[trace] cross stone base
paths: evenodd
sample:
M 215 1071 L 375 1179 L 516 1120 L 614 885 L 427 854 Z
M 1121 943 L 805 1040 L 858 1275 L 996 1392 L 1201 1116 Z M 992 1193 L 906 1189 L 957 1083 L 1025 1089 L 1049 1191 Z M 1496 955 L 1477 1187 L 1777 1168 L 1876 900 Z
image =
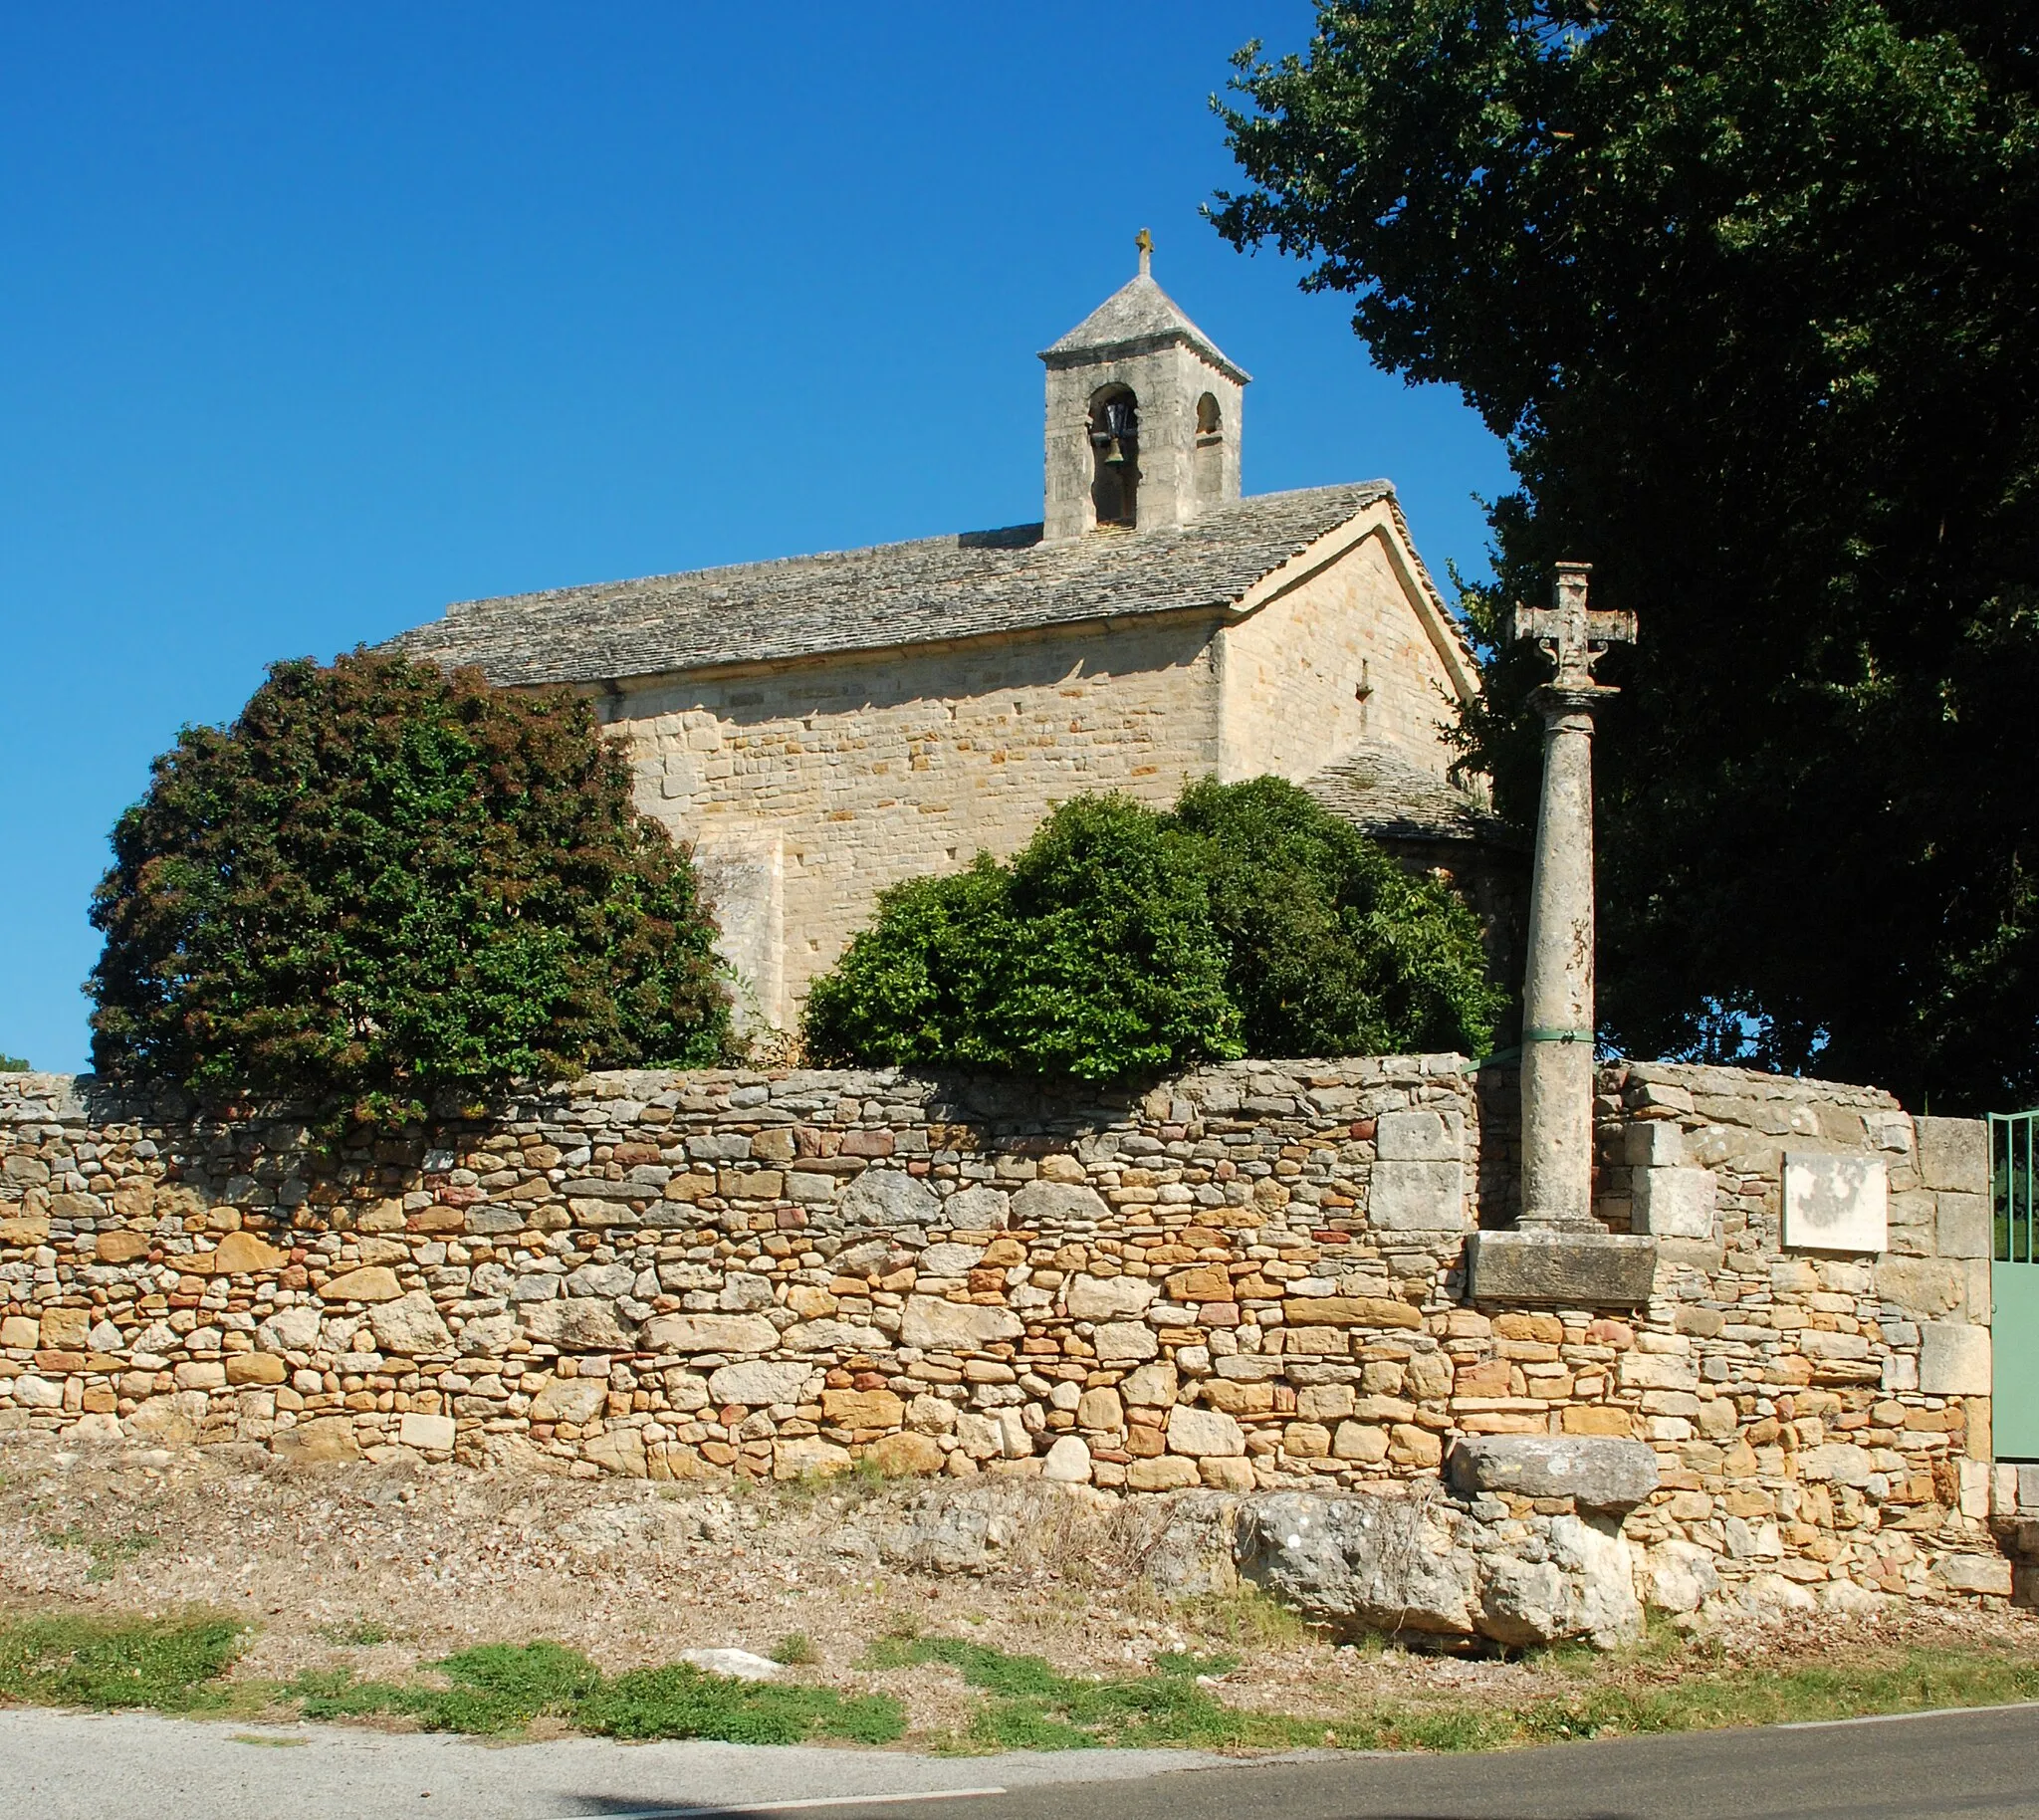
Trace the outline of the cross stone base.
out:
M 1521 1229 L 1473 1233 L 1466 1243 L 1469 1301 L 1581 1309 L 1641 1307 L 1651 1298 L 1658 1251 L 1655 1238 L 1573 1230 Z

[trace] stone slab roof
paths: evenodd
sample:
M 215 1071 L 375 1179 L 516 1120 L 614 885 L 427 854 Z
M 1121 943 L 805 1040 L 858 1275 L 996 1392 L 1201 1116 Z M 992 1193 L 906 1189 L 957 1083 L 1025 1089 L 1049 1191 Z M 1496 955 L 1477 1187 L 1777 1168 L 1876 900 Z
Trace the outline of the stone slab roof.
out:
M 1228 358 L 1149 275 L 1140 274 L 1116 292 L 1080 324 L 1043 350 L 1040 357 L 1052 365 L 1095 359 L 1117 349 L 1151 346 L 1177 340 L 1188 344 L 1244 385 L 1250 377 Z
M 1232 605 L 1263 577 L 1362 510 L 1394 496 L 1388 481 L 1374 481 L 1250 497 L 1212 508 L 1189 524 L 1046 543 L 1037 525 L 453 604 L 442 619 L 397 636 L 386 648 L 449 666 L 479 665 L 494 684 L 596 683 L 707 667 L 886 648 L 1116 617 Z
M 1422 769 L 1388 747 L 1371 744 L 1314 774 L 1301 785 L 1320 804 L 1369 833 L 1385 840 L 1472 841 L 1516 848 L 1522 844 L 1512 829 L 1473 795 Z

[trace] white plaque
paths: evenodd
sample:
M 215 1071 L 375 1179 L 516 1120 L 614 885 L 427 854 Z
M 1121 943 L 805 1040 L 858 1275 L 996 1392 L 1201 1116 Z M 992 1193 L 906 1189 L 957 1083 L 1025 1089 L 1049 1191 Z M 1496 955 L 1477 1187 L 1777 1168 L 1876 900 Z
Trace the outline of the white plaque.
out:
M 1888 1246 L 1888 1186 L 1885 1165 L 1875 1157 L 1858 1153 L 1786 1152 L 1783 1161 L 1783 1208 L 1782 1243 L 1785 1248 L 1861 1254 L 1882 1252 Z

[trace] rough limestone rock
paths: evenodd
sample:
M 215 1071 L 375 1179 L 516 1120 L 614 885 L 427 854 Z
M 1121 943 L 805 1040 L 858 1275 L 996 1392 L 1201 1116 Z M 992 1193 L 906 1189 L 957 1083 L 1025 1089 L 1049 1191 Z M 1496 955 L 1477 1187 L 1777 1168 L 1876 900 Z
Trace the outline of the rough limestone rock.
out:
M 1167 1430 L 1167 1444 L 1170 1452 L 1200 1459 L 1210 1457 L 1243 1457 L 1246 1452 L 1246 1435 L 1233 1417 L 1220 1411 L 1178 1404 L 1170 1413 Z
M 708 1673 L 749 1682 L 765 1682 L 777 1679 L 782 1672 L 781 1665 L 749 1652 L 732 1648 L 701 1648 L 679 1652 L 679 1660 Z
M 934 1220 L 941 1211 L 940 1199 L 923 1181 L 897 1169 L 867 1169 L 853 1181 L 842 1197 L 839 1210 L 846 1221 L 854 1225 L 906 1227 L 924 1225 Z
M 1381 1630 L 1460 1636 L 1475 1634 L 1475 1580 L 1473 1555 L 1456 1546 L 1451 1507 L 1421 1496 L 1321 1496 L 1304 1492 L 1278 1492 L 1247 1500 L 1241 1509 L 1236 1544 L 1239 1571 L 1284 1603 L 1342 1635 Z
M 1693 1612 L 1719 1590 L 1720 1582 L 1710 1552 L 1698 1544 L 1676 1539 L 1661 1543 L 1647 1554 L 1644 1578 L 1647 1604 L 1674 1613 Z
M 1043 1467 L 1043 1476 L 1048 1481 L 1066 1483 L 1087 1483 L 1092 1476 L 1092 1461 L 1087 1444 L 1079 1436 L 1063 1435 L 1049 1450 Z
M 581 1445 L 582 1455 L 604 1472 L 623 1477 L 641 1479 L 647 1477 L 647 1461 L 642 1435 L 636 1428 L 618 1428 L 584 1440 Z
M 336 1303 L 351 1301 L 369 1303 L 396 1300 L 403 1292 L 394 1271 L 385 1265 L 371 1265 L 349 1271 L 329 1280 L 316 1291 L 321 1300 Z
M 635 1349 L 634 1329 L 622 1322 L 612 1304 L 595 1298 L 572 1298 L 527 1305 L 523 1321 L 529 1334 L 570 1352 L 611 1352 Z
M 803 1362 L 753 1360 L 721 1367 L 708 1380 L 708 1395 L 717 1406 L 736 1405 L 755 1408 L 796 1403 L 807 1380 L 814 1375 L 814 1368 Z
M 1012 1196 L 1010 1212 L 1012 1221 L 1020 1228 L 1057 1225 L 1070 1221 L 1098 1221 L 1110 1218 L 1110 1210 L 1097 1191 L 1079 1184 L 1036 1179 Z
M 1024 1324 L 1008 1309 L 981 1304 L 952 1302 L 931 1296 L 913 1295 L 907 1299 L 900 1330 L 900 1343 L 930 1350 L 971 1351 L 996 1341 L 1014 1340 L 1024 1336 Z
M 567 1422 L 582 1426 L 592 1420 L 606 1405 L 607 1381 L 590 1377 L 554 1380 L 540 1390 L 533 1399 L 530 1413 L 532 1420 L 542 1422 Z
M 908 1430 L 887 1436 L 865 1448 L 863 1458 L 887 1477 L 926 1477 L 940 1474 L 946 1459 L 938 1444 L 928 1436 Z
M 1625 1512 L 1644 1502 L 1659 1485 L 1659 1469 L 1655 1451 L 1643 1443 L 1599 1436 L 1502 1435 L 1466 1437 L 1455 1444 L 1446 1468 L 1453 1487 L 1470 1495 L 1486 1490 L 1535 1498 L 1571 1497 L 1582 1510 Z
M 428 1291 L 420 1288 L 391 1301 L 370 1306 L 366 1319 L 380 1349 L 385 1352 L 413 1356 L 452 1350 L 453 1340 Z
M 1634 1589 L 1634 1558 L 1614 1519 L 1558 1515 L 1480 1521 L 1470 1508 L 1434 1492 L 1411 1495 L 1268 1493 L 1242 1500 L 1234 1534 L 1239 1571 L 1308 1618 L 1341 1634 L 1384 1630 L 1464 1637 L 1477 1635 L 1515 1646 L 1583 1638 L 1602 1648 L 1615 1648 L 1642 1635 L 1643 1613 Z
M 702 1313 L 657 1316 L 645 1324 L 642 1338 L 645 1349 L 654 1352 L 740 1354 L 769 1352 L 778 1342 L 778 1332 L 769 1319 L 759 1314 Z M 542 1304 L 526 1318 L 536 1333 L 538 1314 L 562 1307 L 570 1309 L 600 1304 L 573 1302 L 563 1304 Z
M 1072 1320 L 1113 1321 L 1143 1314 L 1159 1294 L 1158 1285 L 1147 1279 L 1129 1276 L 1101 1277 L 1079 1274 L 1071 1280 L 1066 1293 L 1066 1309 Z
M 1626 1540 L 1613 1528 L 1565 1513 L 1549 1518 L 1546 1530 L 1539 1524 L 1511 1551 L 1483 1556 L 1476 1626 L 1480 1634 L 1505 1644 L 1526 1645 L 1582 1637 L 1607 1650 L 1638 1640 L 1643 1631 L 1643 1611 L 1634 1591 L 1634 1561 Z
M 1212 1491 L 1187 1492 L 1160 1506 L 1158 1522 L 1150 1529 L 1139 1552 L 1139 1571 L 1156 1592 L 1168 1599 L 1185 1599 L 1230 1592 L 1238 1586 L 1239 1574 L 1234 1555 L 1241 1500 L 1237 1495 Z
M 884 1561 L 921 1570 L 949 1573 L 982 1573 L 1010 1539 L 1010 1526 L 1003 1514 L 978 1497 L 933 1489 L 909 1500 L 876 1539 L 876 1551 Z

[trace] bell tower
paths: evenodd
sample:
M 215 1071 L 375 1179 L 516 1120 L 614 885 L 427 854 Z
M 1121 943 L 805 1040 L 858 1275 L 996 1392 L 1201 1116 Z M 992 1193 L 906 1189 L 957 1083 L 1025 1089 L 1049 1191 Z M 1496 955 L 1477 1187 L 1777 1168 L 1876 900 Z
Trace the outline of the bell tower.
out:
M 1044 539 L 1054 541 L 1186 523 L 1203 509 L 1241 497 L 1240 445 L 1243 392 L 1250 376 L 1227 358 L 1161 289 L 1151 276 L 1152 238 L 1144 228 L 1137 238 L 1140 265 L 1136 276 L 1040 355 L 1046 367 Z

